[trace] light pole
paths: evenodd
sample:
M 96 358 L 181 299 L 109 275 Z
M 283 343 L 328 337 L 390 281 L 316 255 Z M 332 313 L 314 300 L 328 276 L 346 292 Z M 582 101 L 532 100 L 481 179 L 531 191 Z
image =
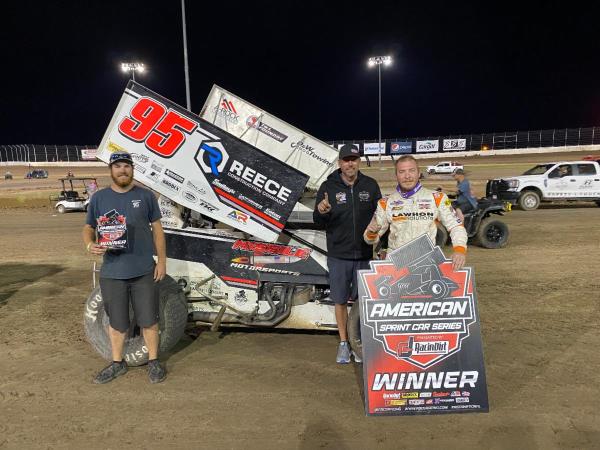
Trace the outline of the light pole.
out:
M 391 64 L 392 60 L 391 56 L 376 56 L 368 58 L 368 66 L 372 67 L 376 65 L 378 69 L 378 82 L 379 116 L 379 126 L 378 143 L 379 161 L 380 169 L 382 169 L 381 164 L 382 164 L 381 159 L 382 134 L 381 129 L 382 118 L 381 105 L 381 65 L 383 64 L 387 66 Z
M 136 71 L 142 73 L 146 70 L 144 64 L 135 62 L 133 63 L 121 63 L 121 70 L 124 72 L 131 72 L 132 78 L 134 82 L 135 80 L 135 73 Z
M 187 110 L 191 112 L 191 102 L 190 95 L 189 76 L 188 54 L 187 43 L 187 33 L 185 9 L 185 0 L 181 0 L 182 20 L 183 37 L 184 57 L 184 72 L 185 76 L 186 96 L 186 100 Z

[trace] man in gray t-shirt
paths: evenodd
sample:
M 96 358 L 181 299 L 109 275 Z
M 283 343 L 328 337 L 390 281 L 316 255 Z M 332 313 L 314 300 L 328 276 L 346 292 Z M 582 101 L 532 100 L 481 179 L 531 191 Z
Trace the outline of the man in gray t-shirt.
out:
M 452 174 L 457 183 L 457 198 L 453 206 L 456 208 L 460 209 L 462 213 L 464 213 L 477 208 L 477 201 L 472 192 L 470 182 L 466 179 L 464 169 L 458 169 Z
M 131 299 L 137 323 L 142 329 L 149 356 L 148 375 L 152 383 L 162 382 L 166 377 L 166 371 L 158 360 L 159 335 L 158 324 L 159 303 L 157 283 L 166 276 L 166 246 L 164 233 L 160 221 L 161 216 L 157 200 L 152 192 L 133 184 L 133 161 L 130 154 L 125 152 L 116 152 L 111 155 L 109 165 L 112 182 L 111 186 L 95 193 L 90 202 L 83 231 L 83 238 L 87 251 L 94 255 L 103 255 L 103 263 L 100 274 L 100 284 L 105 310 L 110 322 L 109 329 L 113 362 L 98 373 L 93 382 L 100 384 L 106 383 L 127 372 L 127 364 L 123 360 L 123 349 L 126 335 L 130 324 L 129 303 Z M 157 262 L 152 258 L 156 251 Z

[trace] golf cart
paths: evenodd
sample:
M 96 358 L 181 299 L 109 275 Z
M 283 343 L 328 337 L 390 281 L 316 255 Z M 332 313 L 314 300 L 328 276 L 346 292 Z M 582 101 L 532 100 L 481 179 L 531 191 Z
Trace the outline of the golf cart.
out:
M 57 212 L 61 214 L 70 211 L 87 211 L 87 207 L 91 196 L 97 189 L 97 180 L 93 177 L 66 177 L 58 179 L 61 183 L 62 189 L 58 195 L 54 194 L 50 196 L 50 201 L 55 203 L 54 207 Z M 81 189 L 81 193 L 75 189 Z

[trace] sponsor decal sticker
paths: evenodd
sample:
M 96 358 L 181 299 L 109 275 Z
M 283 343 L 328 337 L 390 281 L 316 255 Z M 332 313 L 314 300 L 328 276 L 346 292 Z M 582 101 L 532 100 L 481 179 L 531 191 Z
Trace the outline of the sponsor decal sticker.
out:
M 159 173 L 162 173 L 162 171 L 164 168 L 164 166 L 158 162 L 154 160 L 153 160 L 151 164 L 151 168 L 155 171 Z
M 131 153 L 132 159 L 133 159 L 135 163 L 140 163 L 145 164 L 149 162 L 149 157 L 146 155 L 138 153 Z
M 165 175 L 171 178 L 181 184 L 183 184 L 184 179 L 185 178 L 174 172 L 169 169 L 166 169 L 165 171 Z
M 404 392 L 406 393 L 402 393 L 401 397 L 404 398 L 418 398 L 419 394 L 418 392 Z
M 228 215 L 228 217 L 239 222 L 243 224 L 247 224 L 249 216 L 246 214 L 242 212 L 237 210 L 233 210 Z
M 206 191 L 204 188 L 200 187 L 200 182 L 193 180 L 187 180 L 186 185 L 186 186 L 202 196 L 206 195 Z
M 175 193 L 179 193 L 180 189 L 180 187 L 174 182 L 168 179 L 162 177 L 161 181 L 161 185 L 165 187 L 171 191 Z
M 155 182 L 158 182 L 160 176 L 159 172 L 153 170 L 148 173 L 147 177 Z
M 315 160 L 320 162 L 329 167 L 333 167 L 333 162 L 329 161 L 325 158 L 319 155 L 319 153 L 315 151 L 316 149 L 315 147 L 308 144 L 306 144 L 302 141 L 297 141 L 290 144 L 291 148 L 297 150 L 301 151 L 309 156 Z
M 262 133 L 281 143 L 285 141 L 288 136 L 276 130 L 270 126 L 264 123 L 256 116 L 252 115 L 246 120 L 246 124 L 250 127 L 256 129 Z
M 182 197 L 187 201 L 191 203 L 197 203 L 198 201 L 198 197 L 194 193 L 187 190 L 184 190 L 182 193 Z
M 212 109 L 213 112 L 223 118 L 227 121 L 233 124 L 237 124 L 239 120 L 239 116 L 235 107 L 232 101 L 223 98 L 218 106 L 214 106 Z

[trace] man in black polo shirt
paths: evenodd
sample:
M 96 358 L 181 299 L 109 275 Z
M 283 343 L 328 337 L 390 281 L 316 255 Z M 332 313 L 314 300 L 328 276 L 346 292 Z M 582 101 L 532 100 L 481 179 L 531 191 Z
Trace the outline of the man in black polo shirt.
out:
M 130 297 L 137 323 L 142 329 L 149 357 L 148 374 L 151 383 L 162 382 L 166 377 L 166 371 L 158 361 L 159 333 L 158 327 L 159 313 L 158 282 L 164 278 L 166 273 L 166 246 L 164 233 L 160 221 L 161 215 L 156 197 L 152 192 L 133 184 L 133 160 L 128 152 L 115 152 L 110 157 L 109 166 L 112 182 L 110 187 L 100 190 L 91 198 L 83 231 L 83 240 L 89 253 L 104 256 L 100 276 L 100 285 L 105 309 L 110 321 L 109 331 L 113 362 L 98 373 L 93 382 L 99 384 L 104 384 L 127 372 L 127 364 L 123 360 L 124 341 L 129 327 L 129 303 Z M 152 258 L 156 249 L 157 262 Z
M 348 300 L 358 299 L 357 270 L 368 269 L 373 250 L 371 246 L 365 243 L 362 236 L 374 213 L 381 195 L 380 188 L 374 179 L 363 174 L 359 170 L 360 160 L 358 148 L 351 144 L 346 144 L 340 148 L 338 164 L 339 169 L 331 174 L 318 190 L 316 201 L 316 206 L 313 215 L 314 222 L 326 228 L 330 290 L 330 297 L 335 304 L 335 311 L 340 339 L 336 360 L 337 363 L 345 364 L 350 362 L 350 349 L 347 337 Z

